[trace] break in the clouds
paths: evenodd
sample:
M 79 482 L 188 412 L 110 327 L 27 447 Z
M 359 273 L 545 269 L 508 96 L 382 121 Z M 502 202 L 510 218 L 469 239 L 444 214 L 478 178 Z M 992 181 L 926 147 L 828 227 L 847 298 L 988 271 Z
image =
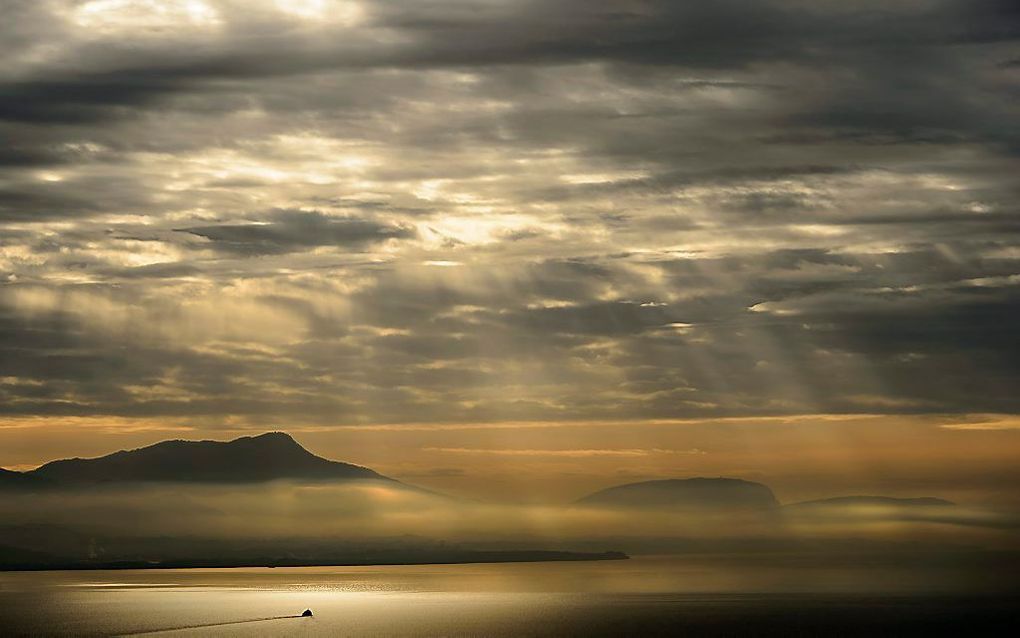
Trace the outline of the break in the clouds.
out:
M 13 0 L 5 3 L 0 38 L 0 408 L 7 416 L 173 417 L 206 424 L 319 424 L 703 417 L 831 412 L 1016 413 L 1020 408 L 1020 218 L 1017 207 L 1020 154 L 1020 11 L 1007 0 L 728 0 L 496 1 Z

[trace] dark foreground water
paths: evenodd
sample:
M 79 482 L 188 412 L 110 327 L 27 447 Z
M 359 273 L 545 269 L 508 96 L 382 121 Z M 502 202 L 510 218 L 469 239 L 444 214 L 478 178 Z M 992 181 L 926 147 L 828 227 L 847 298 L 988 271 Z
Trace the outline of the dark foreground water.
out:
M 780 560 L 767 565 L 751 565 L 732 560 L 673 557 L 640 557 L 629 561 L 428 566 L 160 570 L 0 573 L 0 635 L 333 636 L 553 636 L 648 635 L 792 636 L 1015 635 L 1020 625 L 1020 600 L 990 573 L 986 580 L 947 571 L 895 570 L 866 565 L 823 568 L 785 565 Z M 314 618 L 296 617 L 307 607 L 315 612 Z

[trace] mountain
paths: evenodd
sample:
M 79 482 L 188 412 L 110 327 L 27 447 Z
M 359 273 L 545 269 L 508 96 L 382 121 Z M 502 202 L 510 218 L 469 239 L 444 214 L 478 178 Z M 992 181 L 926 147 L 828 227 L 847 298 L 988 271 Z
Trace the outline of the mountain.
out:
M 85 459 L 77 458 L 50 462 L 21 476 L 60 485 L 83 485 L 126 482 L 178 482 L 233 483 L 263 482 L 281 479 L 302 480 L 334 480 L 367 479 L 394 481 L 365 467 L 324 459 L 309 452 L 288 435 L 280 431 L 255 436 L 239 438 L 228 442 L 171 440 L 134 450 L 117 452 L 100 458 Z
M 939 498 L 931 497 L 903 498 L 883 496 L 843 496 L 806 501 L 787 505 L 788 508 L 859 507 L 865 507 L 869 506 L 882 507 L 912 508 L 917 507 L 942 507 L 955 506 L 953 502 Z
M 756 509 L 767 510 L 776 508 L 778 503 L 771 489 L 762 484 L 733 478 L 691 478 L 658 480 L 632 483 L 609 488 L 596 492 L 577 501 L 577 505 L 603 507 L 729 509 Z
M 32 476 L 22 473 L 0 468 L 0 490 L 7 489 L 16 489 L 36 487 L 45 485 L 48 482 L 39 477 Z

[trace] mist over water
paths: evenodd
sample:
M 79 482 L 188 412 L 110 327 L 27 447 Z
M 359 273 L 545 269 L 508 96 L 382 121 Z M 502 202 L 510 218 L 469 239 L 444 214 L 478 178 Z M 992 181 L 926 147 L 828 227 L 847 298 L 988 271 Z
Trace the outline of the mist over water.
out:
M 913 503 L 909 501 L 836 501 L 793 506 L 739 507 L 701 503 L 665 507 L 652 504 L 618 505 L 588 501 L 555 505 L 485 503 L 374 481 L 327 483 L 278 481 L 264 484 L 231 485 L 213 484 L 149 484 L 101 486 L 4 494 L 0 507 L 4 525 L 60 526 L 103 535 L 149 536 L 222 539 L 255 538 L 364 539 L 411 535 L 429 539 L 463 542 L 544 542 L 560 545 L 605 538 L 751 540 L 856 538 L 878 541 L 920 540 L 996 548 L 1017 548 L 1018 516 L 1006 509 L 981 508 L 940 501 Z
M 0 568 L 15 570 L 0 574 L 0 626 L 6 635 L 300 635 L 484 635 L 489 636 L 670 634 L 685 628 L 699 635 L 731 635 L 751 628 L 759 635 L 826 634 L 868 635 L 894 621 L 909 634 L 955 627 L 959 632 L 1009 619 L 1020 585 L 1016 514 L 1007 508 L 959 504 L 933 497 L 850 496 L 784 504 L 765 483 L 722 477 L 642 481 L 613 486 L 571 501 L 537 504 L 480 501 L 434 492 L 389 479 L 299 478 L 238 482 L 231 477 L 260 465 L 247 456 L 227 465 L 206 462 L 198 469 L 216 471 L 219 481 L 158 482 L 149 475 L 192 464 L 195 457 L 176 453 L 157 467 L 137 459 L 171 449 L 226 451 L 249 448 L 263 438 L 224 443 L 171 443 L 90 461 L 76 460 L 55 467 L 77 466 L 80 479 L 66 472 L 60 483 L 27 472 L 0 497 Z M 284 435 L 269 435 L 305 463 L 275 466 L 278 475 L 306 468 L 347 469 L 309 454 Z M 103 480 L 104 473 L 128 468 L 136 479 Z M 253 460 L 280 461 L 277 445 Z M 315 610 L 311 619 L 299 616 L 305 608 Z

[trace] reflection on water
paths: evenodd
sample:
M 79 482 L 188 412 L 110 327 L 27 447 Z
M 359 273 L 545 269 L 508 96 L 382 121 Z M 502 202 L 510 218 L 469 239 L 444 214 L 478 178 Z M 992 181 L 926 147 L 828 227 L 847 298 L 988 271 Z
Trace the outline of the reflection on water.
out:
M 866 633 L 888 626 L 906 630 L 946 629 L 955 623 L 972 631 L 976 623 L 1015 620 L 1015 599 L 996 582 L 948 570 L 894 569 L 863 565 L 827 568 L 784 565 L 782 560 L 756 565 L 707 557 L 639 557 L 630 561 L 416 566 L 9 573 L 0 575 L 0 635 L 119 635 L 156 632 L 160 635 L 272 636 L 367 635 L 482 635 L 497 636 L 591 634 L 668 633 L 684 629 L 697 632 L 772 635 L 830 630 Z M 307 607 L 316 612 L 313 618 L 296 617 Z

